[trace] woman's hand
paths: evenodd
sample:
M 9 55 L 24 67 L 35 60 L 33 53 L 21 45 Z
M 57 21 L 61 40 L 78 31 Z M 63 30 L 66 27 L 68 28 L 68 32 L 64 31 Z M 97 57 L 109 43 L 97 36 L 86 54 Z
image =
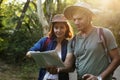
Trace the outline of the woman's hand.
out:
M 26 54 L 26 56 L 30 58 L 31 56 L 31 54 L 30 53 L 34 51 L 28 51 Z

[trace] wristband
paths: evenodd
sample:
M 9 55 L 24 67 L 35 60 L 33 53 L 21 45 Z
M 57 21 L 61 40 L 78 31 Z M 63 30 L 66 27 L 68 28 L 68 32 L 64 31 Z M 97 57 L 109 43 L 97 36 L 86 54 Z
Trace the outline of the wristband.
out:
M 61 72 L 60 71 L 60 68 L 57 68 L 57 73 Z
M 97 80 L 102 80 L 102 77 L 101 76 L 97 76 Z

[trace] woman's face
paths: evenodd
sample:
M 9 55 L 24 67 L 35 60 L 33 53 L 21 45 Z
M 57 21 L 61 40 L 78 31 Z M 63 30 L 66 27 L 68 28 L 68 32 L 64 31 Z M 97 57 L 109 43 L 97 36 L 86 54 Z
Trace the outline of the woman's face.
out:
M 65 24 L 61 22 L 58 22 L 54 24 L 54 29 L 53 27 L 54 31 L 54 32 L 57 38 L 64 38 L 66 33 L 67 28 L 66 28 Z

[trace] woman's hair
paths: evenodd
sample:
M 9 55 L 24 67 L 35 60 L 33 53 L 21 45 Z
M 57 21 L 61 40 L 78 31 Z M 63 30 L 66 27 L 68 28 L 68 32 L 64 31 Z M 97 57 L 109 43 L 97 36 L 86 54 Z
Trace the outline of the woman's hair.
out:
M 64 23 L 64 24 L 67 29 L 65 34 L 65 38 L 70 39 L 73 37 L 73 30 L 69 23 L 67 22 L 61 22 L 59 23 Z M 59 22 L 52 22 L 50 28 L 50 32 L 49 30 L 48 36 L 51 38 L 55 38 L 56 36 L 54 32 L 54 25 Z

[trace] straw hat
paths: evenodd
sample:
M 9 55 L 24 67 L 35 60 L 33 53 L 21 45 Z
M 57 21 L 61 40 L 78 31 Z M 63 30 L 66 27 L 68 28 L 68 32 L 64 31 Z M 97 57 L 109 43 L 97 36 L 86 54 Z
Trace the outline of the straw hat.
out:
M 73 14 L 77 12 L 77 13 L 81 13 L 82 12 L 87 13 L 93 16 L 94 14 L 95 16 L 95 11 L 96 13 L 97 9 L 93 9 L 90 5 L 84 2 L 80 2 L 75 4 L 72 6 L 68 6 L 70 7 L 65 8 L 64 12 L 64 16 L 68 19 L 72 19 L 73 18 Z
M 57 14 L 53 17 L 51 22 L 67 22 L 67 20 L 64 16 L 63 14 Z

